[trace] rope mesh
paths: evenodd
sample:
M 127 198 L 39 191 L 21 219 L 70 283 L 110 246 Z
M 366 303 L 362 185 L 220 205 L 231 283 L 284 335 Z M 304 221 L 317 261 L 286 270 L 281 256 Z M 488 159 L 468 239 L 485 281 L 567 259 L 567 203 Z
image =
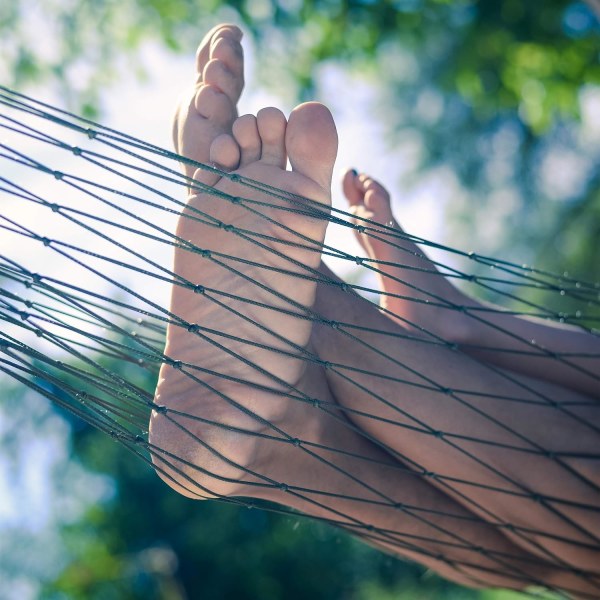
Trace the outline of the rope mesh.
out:
M 596 467 L 600 452 L 584 442 L 600 434 L 597 396 L 569 391 L 560 394 L 485 359 L 484 353 L 512 356 L 514 360 L 545 360 L 548 369 L 560 368 L 598 387 L 600 347 L 594 328 L 600 320 L 600 284 L 459 250 L 412 236 L 392 226 L 359 218 L 337 208 L 327 212 L 320 203 L 236 174 L 226 173 L 0 87 L 1 168 L 0 259 L 0 370 L 113 437 L 190 495 L 250 506 L 262 506 L 260 501 L 225 496 L 217 490 L 238 480 L 209 469 L 211 462 L 241 473 L 246 486 L 259 496 L 277 491 L 315 518 L 344 528 L 370 542 L 426 562 L 441 563 L 475 584 L 486 583 L 488 575 L 592 598 L 600 595 L 600 573 L 568 557 L 600 552 L 598 521 L 600 485 Z M 284 481 L 235 460 L 213 441 L 215 431 L 293 451 L 354 491 L 346 493 Z M 380 312 L 404 327 L 382 328 L 323 313 L 296 300 L 291 290 L 268 283 L 294 276 L 299 284 L 314 282 L 345 297 L 356 293 L 387 302 Z M 291 434 L 284 423 L 261 416 L 267 407 L 242 400 L 236 388 L 269 402 L 284 400 L 315 412 L 378 450 L 370 455 Z M 390 308 L 397 301 L 421 304 L 450 318 L 457 314 L 507 340 L 504 346 L 456 343 Z M 351 235 L 355 229 L 403 257 L 399 262 L 356 256 L 285 225 L 284 213 L 329 223 Z M 577 325 L 589 335 L 591 350 L 554 350 L 502 325 L 503 317 L 535 317 Z M 490 387 L 448 386 L 438 376 L 438 367 L 413 364 L 385 350 L 391 343 L 454 356 L 496 383 Z M 219 407 L 212 419 L 162 404 L 142 381 L 156 381 L 162 364 L 170 367 Z M 359 408 L 310 393 L 269 369 L 272 356 L 319 370 L 365 401 Z M 381 469 L 440 489 L 458 509 L 444 510 L 398 498 L 360 476 L 367 468 Z M 351 363 L 323 358 L 319 349 L 288 337 L 275 323 L 279 316 L 320 329 L 369 358 Z M 229 372 L 177 359 L 165 353 L 166 328 L 185 330 L 217 355 L 244 366 Z M 510 308 L 461 305 L 405 279 L 404 274 L 444 278 L 503 297 Z M 509 413 L 513 411 L 539 411 L 541 425 L 556 414 L 585 441 L 569 445 L 539 443 Z M 346 283 L 293 257 L 316 254 L 347 262 L 369 276 L 378 275 L 409 290 L 410 294 L 373 289 L 363 278 Z M 237 328 L 222 331 L 211 322 L 192 322 L 168 308 L 171 286 L 196 293 L 210 313 L 230 315 Z M 462 432 L 431 425 L 412 402 L 400 403 L 395 396 L 429 394 L 443 411 L 464 411 L 478 426 Z M 472 478 L 442 464 L 434 470 L 388 436 L 374 435 L 381 427 L 400 436 L 422 436 L 423 447 L 445 448 L 450 457 L 471 467 Z M 223 240 L 253 245 L 254 253 L 241 256 L 198 245 L 173 233 L 178 217 L 219 232 Z M 148 424 L 151 412 L 208 459 L 206 468 L 149 440 Z M 254 229 L 226 221 L 197 206 L 184 208 L 187 188 L 252 217 L 261 227 Z M 526 481 L 506 467 L 506 459 L 545 466 L 566 484 L 561 494 L 540 490 L 539 476 Z M 177 162 L 214 172 L 244 190 L 234 196 L 181 175 Z M 476 544 L 460 523 L 490 528 L 509 537 L 515 545 Z M 195 282 L 172 270 L 173 250 L 196 255 L 199 277 Z M 433 260 L 430 268 L 415 267 L 413 242 L 447 253 L 449 264 Z M 545 302 L 518 297 L 530 291 L 577 302 L 581 308 L 568 312 L 549 308 Z M 501 504 L 537 507 L 549 525 L 512 518 Z M 356 515 L 377 515 L 379 510 L 397 514 L 398 527 L 383 526 Z M 238 284 L 222 287 L 199 275 L 214 268 Z M 539 574 L 549 568 L 567 577 L 557 586 Z M 461 270 L 458 258 L 481 268 L 476 275 Z M 117 362 L 122 366 L 119 372 L 106 366 Z M 234 417 L 221 420 L 226 408 Z

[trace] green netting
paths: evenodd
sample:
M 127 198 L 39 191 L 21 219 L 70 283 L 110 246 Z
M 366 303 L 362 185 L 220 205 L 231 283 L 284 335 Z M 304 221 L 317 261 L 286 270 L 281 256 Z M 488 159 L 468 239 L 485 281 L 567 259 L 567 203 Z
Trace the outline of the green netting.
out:
M 600 552 L 600 531 L 586 525 L 600 514 L 597 469 L 600 453 L 539 444 L 503 415 L 524 406 L 560 414 L 565 426 L 590 437 L 600 434 L 598 397 L 570 392 L 560 399 L 547 388 L 482 358 L 478 351 L 546 360 L 548 370 L 559 367 L 597 384 L 600 354 L 594 328 L 600 319 L 600 284 L 442 246 L 335 208 L 328 212 L 320 203 L 191 160 L 0 87 L 2 141 L 0 281 L 0 370 L 110 435 L 156 469 L 195 497 L 217 496 L 223 501 L 259 506 L 261 501 L 224 496 L 206 484 L 206 479 L 228 483 L 231 479 L 151 442 L 147 428 L 151 412 L 181 431 L 191 446 L 242 472 L 247 488 L 274 490 L 315 510 L 311 517 L 340 526 L 376 545 L 443 563 L 477 584 L 473 570 L 557 590 L 551 581 L 534 574 L 547 568 L 572 576 L 564 590 L 594 598 L 600 587 L 599 571 L 563 558 L 564 547 L 591 555 Z M 447 312 L 449 318 L 458 313 L 518 343 L 518 348 L 456 343 L 386 308 L 381 311 L 408 327 L 382 330 L 323 314 L 292 299 L 293 293 L 274 289 L 250 274 L 267 272 L 274 276 L 292 276 L 346 293 L 414 302 Z M 192 430 L 199 423 L 245 438 L 261 438 L 284 448 L 291 446 L 317 464 L 351 482 L 361 494 L 338 494 L 326 489 L 297 485 L 237 463 Z M 294 435 L 224 391 L 234 386 L 307 405 L 387 453 L 381 461 L 347 448 L 328 446 Z M 406 255 L 408 241 L 443 251 L 449 259 L 433 261 L 434 270 L 351 254 L 293 230 L 265 212 L 265 208 L 329 221 L 329 227 L 358 230 Z M 241 227 L 196 208 L 183 213 L 183 217 L 254 245 L 257 255 L 241 256 L 201 247 L 172 233 L 188 187 L 245 211 L 259 222 L 269 221 L 270 234 Z M 149 372 L 155 381 L 163 363 L 183 373 L 204 394 L 261 425 L 263 432 L 188 413 L 156 402 L 153 390 L 138 385 Z M 512 392 L 440 384 L 434 365 L 415 367 L 382 350 L 373 338 L 453 352 L 507 384 Z M 358 409 L 310 394 L 282 379 L 252 357 L 259 350 L 322 369 L 373 403 Z M 269 319 L 253 319 L 254 308 L 264 315 L 279 313 L 319 327 L 381 362 L 381 369 L 323 359 L 317 349 L 297 343 L 275 330 Z M 493 483 L 462 477 L 441 466 L 435 470 L 359 425 L 361 419 L 396 427 L 399 435 L 418 434 L 436 444 L 441 443 L 489 476 Z M 470 511 L 460 514 L 400 500 L 357 475 L 368 464 L 431 484 Z M 496 315 L 540 318 L 578 325 L 589 334 L 591 351 L 550 349 L 493 321 Z M 401 394 L 432 393 L 442 407 L 457 406 L 475 415 L 480 426 L 474 434 L 439 428 L 378 390 L 383 382 Z M 509 308 L 458 305 L 385 270 L 389 267 L 426 272 L 504 297 Z M 166 327 L 181 328 L 249 369 L 247 378 L 165 355 Z M 352 263 L 364 273 L 384 275 L 410 288 L 415 296 L 380 291 L 357 277 L 349 284 L 289 257 L 294 249 Z M 171 285 L 193 291 L 208 304 L 234 316 L 238 329 L 221 331 L 210 322 L 191 322 L 167 308 Z M 561 495 L 540 492 L 533 474 L 531 483 L 511 474 L 502 461 L 489 461 L 489 447 L 516 461 L 545 460 L 575 486 Z M 191 282 L 172 270 L 171 259 L 174 248 L 196 254 L 198 265 L 217 265 L 238 282 L 235 294 L 200 277 Z M 492 497 L 533 503 L 553 521 L 546 529 L 507 517 L 483 499 Z M 487 525 L 508 535 L 525 552 L 515 553 L 472 543 L 457 522 Z M 178 161 L 212 171 L 241 185 L 244 193 L 234 197 L 180 175 Z M 402 516 L 397 528 L 381 527 L 339 508 L 348 504 L 393 510 Z M 581 308 L 568 312 L 552 307 L 557 298 L 578 302 Z M 127 365 L 125 377 L 104 366 L 109 358 Z M 457 258 L 486 269 L 470 274 L 458 266 Z M 421 534 L 405 530 L 405 519 L 422 524 Z M 393 411 L 394 419 L 368 409 L 380 405 Z M 548 303 L 526 298 L 530 290 L 549 298 Z M 270 300 L 253 297 L 256 287 Z M 357 468 L 339 466 L 342 457 Z M 276 256 L 279 267 L 262 257 Z

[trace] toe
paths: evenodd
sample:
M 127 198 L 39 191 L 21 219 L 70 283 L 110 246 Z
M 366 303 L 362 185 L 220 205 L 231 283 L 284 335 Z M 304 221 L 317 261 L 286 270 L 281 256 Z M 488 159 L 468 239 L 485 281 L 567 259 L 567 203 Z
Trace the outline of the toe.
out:
M 373 212 L 375 220 L 387 223 L 393 219 L 390 202 L 390 197 L 386 189 L 378 182 L 370 178 L 366 178 L 364 182 L 364 203 L 367 208 Z
M 286 132 L 286 147 L 293 170 L 302 174 L 316 182 L 326 193 L 329 198 L 333 168 L 337 152 L 337 131 L 331 114 L 327 108 L 320 103 L 310 102 L 297 107 L 290 116 Z
M 217 171 L 213 170 L 213 168 L 207 165 L 200 168 L 196 169 L 193 175 L 193 180 L 198 185 L 189 185 L 192 194 L 197 194 L 206 191 L 206 187 L 212 187 L 220 180 L 221 176 Z
M 207 64 L 204 70 L 203 79 L 204 83 L 212 85 L 228 96 L 234 104 L 239 97 L 238 89 L 241 92 L 235 78 L 223 61 L 216 59 L 211 59 Z
M 220 38 L 227 38 L 236 40 L 239 42 L 243 35 L 241 31 L 236 25 L 228 24 L 220 24 L 209 31 L 204 37 L 200 44 L 196 53 L 196 72 L 201 77 L 207 63 L 210 59 L 212 43 Z
M 236 103 L 240 96 L 244 86 L 244 70 L 243 51 L 240 43 L 229 38 L 219 38 L 213 45 L 211 51 L 211 59 L 220 61 L 224 68 L 222 75 L 222 90 L 229 95 L 233 102 Z M 206 81 L 211 82 L 207 75 Z
M 281 111 L 273 107 L 269 107 L 259 111 L 257 115 L 257 125 L 258 131 L 261 141 L 261 161 L 267 164 L 273 165 L 284 169 L 286 165 L 286 147 L 285 143 L 286 135 L 286 121 L 285 117 Z
M 258 129 L 257 118 L 253 115 L 243 115 L 235 121 L 232 128 L 234 137 L 240 148 L 241 155 L 240 162 L 240 166 L 244 166 L 251 163 L 260 160 L 262 148 L 261 140 Z
M 218 121 L 224 121 L 230 118 L 234 110 L 234 106 L 228 96 L 222 92 L 219 88 L 211 85 L 204 84 L 199 89 L 194 98 L 194 106 L 197 113 L 203 118 Z
M 209 150 L 211 142 L 217 135 L 228 129 L 234 117 L 235 108 L 228 96 L 212 85 L 201 84 L 190 101 L 179 105 L 173 125 L 173 136 L 174 146 L 177 152 L 198 162 L 205 163 L 209 161 Z M 184 165 L 184 171 L 187 176 L 192 176 L 194 169 L 188 165 Z
M 210 150 L 210 161 L 219 168 L 225 171 L 232 171 L 238 167 L 240 159 L 240 149 L 234 138 L 228 134 L 221 134 L 212 142 Z
M 363 181 L 363 187 L 365 192 L 372 191 L 385 197 L 389 200 L 389 195 L 387 191 L 379 182 L 374 179 L 370 177 L 366 176 Z
M 348 169 L 343 177 L 342 184 L 343 192 L 351 207 L 362 204 L 364 195 L 360 187 L 358 179 L 358 173 L 353 169 Z

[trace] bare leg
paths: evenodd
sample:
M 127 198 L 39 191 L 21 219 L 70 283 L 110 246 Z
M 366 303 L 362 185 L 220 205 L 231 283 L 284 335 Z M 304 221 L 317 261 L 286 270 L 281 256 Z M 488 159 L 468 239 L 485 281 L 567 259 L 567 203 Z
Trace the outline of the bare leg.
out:
M 393 296 L 382 296 L 382 306 L 396 316 L 403 326 L 421 332 L 425 330 L 449 342 L 460 344 L 462 350 L 485 361 L 531 376 L 550 381 L 594 397 L 600 397 L 600 337 L 571 326 L 552 323 L 533 318 L 521 318 L 499 311 L 481 312 L 482 306 L 493 308 L 467 296 L 451 284 L 419 248 L 409 240 L 397 240 L 383 230 L 375 233 L 358 234 L 359 241 L 369 256 L 382 263 L 373 263 L 381 272 L 379 277 L 382 290 Z M 396 230 L 402 231 L 392 214 L 389 195 L 380 184 L 367 176 L 348 171 L 344 176 L 343 186 L 351 211 L 359 217 L 385 224 L 391 223 Z M 593 356 L 564 356 L 557 360 L 554 355 L 563 353 L 588 354 Z M 448 302 L 448 308 L 430 305 L 425 302 L 441 303 Z M 469 308 L 466 313 L 455 311 L 455 306 Z
M 316 346 L 321 357 L 330 364 L 327 374 L 332 392 L 354 423 L 416 468 L 431 475 L 425 477 L 487 520 L 511 524 L 522 531 L 510 535 L 514 542 L 541 557 L 597 572 L 600 561 L 600 502 L 597 452 L 600 440 L 600 415 L 596 405 L 576 406 L 583 400 L 575 392 L 521 376 L 508 380 L 461 353 L 416 339 L 400 339 L 392 336 L 406 336 L 406 331 L 364 299 L 339 287 L 324 285 L 318 288 L 316 311 L 325 318 L 338 322 L 336 329 L 320 324 L 315 330 Z M 572 416 L 548 405 L 507 400 L 513 397 L 531 401 L 539 400 L 539 393 L 551 401 L 573 401 Z M 325 278 L 336 280 L 335 276 L 322 267 Z
M 193 498 L 244 496 L 268 499 L 338 523 L 376 545 L 421 562 L 449 578 L 470 585 L 498 585 L 521 588 L 530 583 L 554 583 L 555 570 L 516 547 L 492 527 L 407 470 L 348 423 L 331 397 L 322 367 L 300 359 L 313 353 L 310 321 L 277 312 L 291 306 L 284 296 L 295 302 L 294 310 L 313 304 L 315 284 L 295 277 L 304 271 L 300 265 L 317 266 L 320 254 L 282 245 L 288 234 L 238 204 L 210 194 L 190 195 L 177 232 L 182 241 L 175 254 L 176 282 L 170 307 L 175 321 L 168 327 L 166 356 L 156 393 L 157 410 L 152 414 L 149 439 L 155 465 L 162 478 L 177 491 Z M 289 123 L 273 108 L 261 112 L 257 119 L 247 115 L 233 122 L 234 92 L 224 93 L 228 84 L 200 86 L 176 136 L 181 151 L 187 119 L 193 119 L 202 142 L 197 159 L 216 162 L 244 176 L 317 199 L 326 210 L 335 148 L 335 129 L 327 110 L 318 104 L 303 105 L 292 114 Z M 194 175 L 202 183 L 232 197 L 252 195 L 253 199 L 285 207 L 286 202 L 199 170 Z M 325 221 L 280 211 L 275 206 L 265 211 L 320 243 L 324 235 Z M 262 247 L 244 239 L 240 232 L 261 234 Z M 260 263 L 292 272 L 286 275 L 261 267 Z M 294 172 L 283 170 L 288 153 Z M 210 226 L 214 219 L 227 223 L 227 228 Z M 229 113 L 219 104 L 217 94 L 231 109 Z M 229 37 L 218 46 L 238 43 Z M 285 258 L 272 252 L 285 248 Z M 231 122 L 234 137 L 225 134 Z M 228 56 L 240 55 L 231 47 Z

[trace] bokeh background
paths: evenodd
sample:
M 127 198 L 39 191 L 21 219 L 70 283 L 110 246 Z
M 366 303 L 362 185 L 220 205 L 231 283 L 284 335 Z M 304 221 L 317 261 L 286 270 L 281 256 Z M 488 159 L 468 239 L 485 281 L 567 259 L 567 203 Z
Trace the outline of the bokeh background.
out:
M 445 244 L 595 281 L 600 280 L 600 31 L 599 3 L 561 0 L 253 0 L 225 2 L 221 0 L 10 0 L 0 3 L 0 79 L 2 83 L 161 146 L 169 147 L 170 119 L 179 91 L 193 82 L 193 52 L 206 30 L 220 21 L 234 21 L 244 27 L 248 85 L 239 110 L 243 114 L 273 103 L 288 112 L 298 100 L 319 99 L 330 106 L 339 127 L 341 146 L 337 175 L 348 165 L 373 174 L 392 190 L 396 215 L 409 232 Z M 521 595 L 499 591 L 472 591 L 454 586 L 423 570 L 370 549 L 341 532 L 306 519 L 214 502 L 195 502 L 175 495 L 141 461 L 114 442 L 8 378 L 0 376 L 0 598 L 22 600 L 32 598 L 117 599 L 304 599 L 387 600 L 393 598 L 506 600 Z M 353 248 L 353 239 L 335 239 L 328 242 Z M 334 203 L 345 207 L 339 191 L 334 188 Z

